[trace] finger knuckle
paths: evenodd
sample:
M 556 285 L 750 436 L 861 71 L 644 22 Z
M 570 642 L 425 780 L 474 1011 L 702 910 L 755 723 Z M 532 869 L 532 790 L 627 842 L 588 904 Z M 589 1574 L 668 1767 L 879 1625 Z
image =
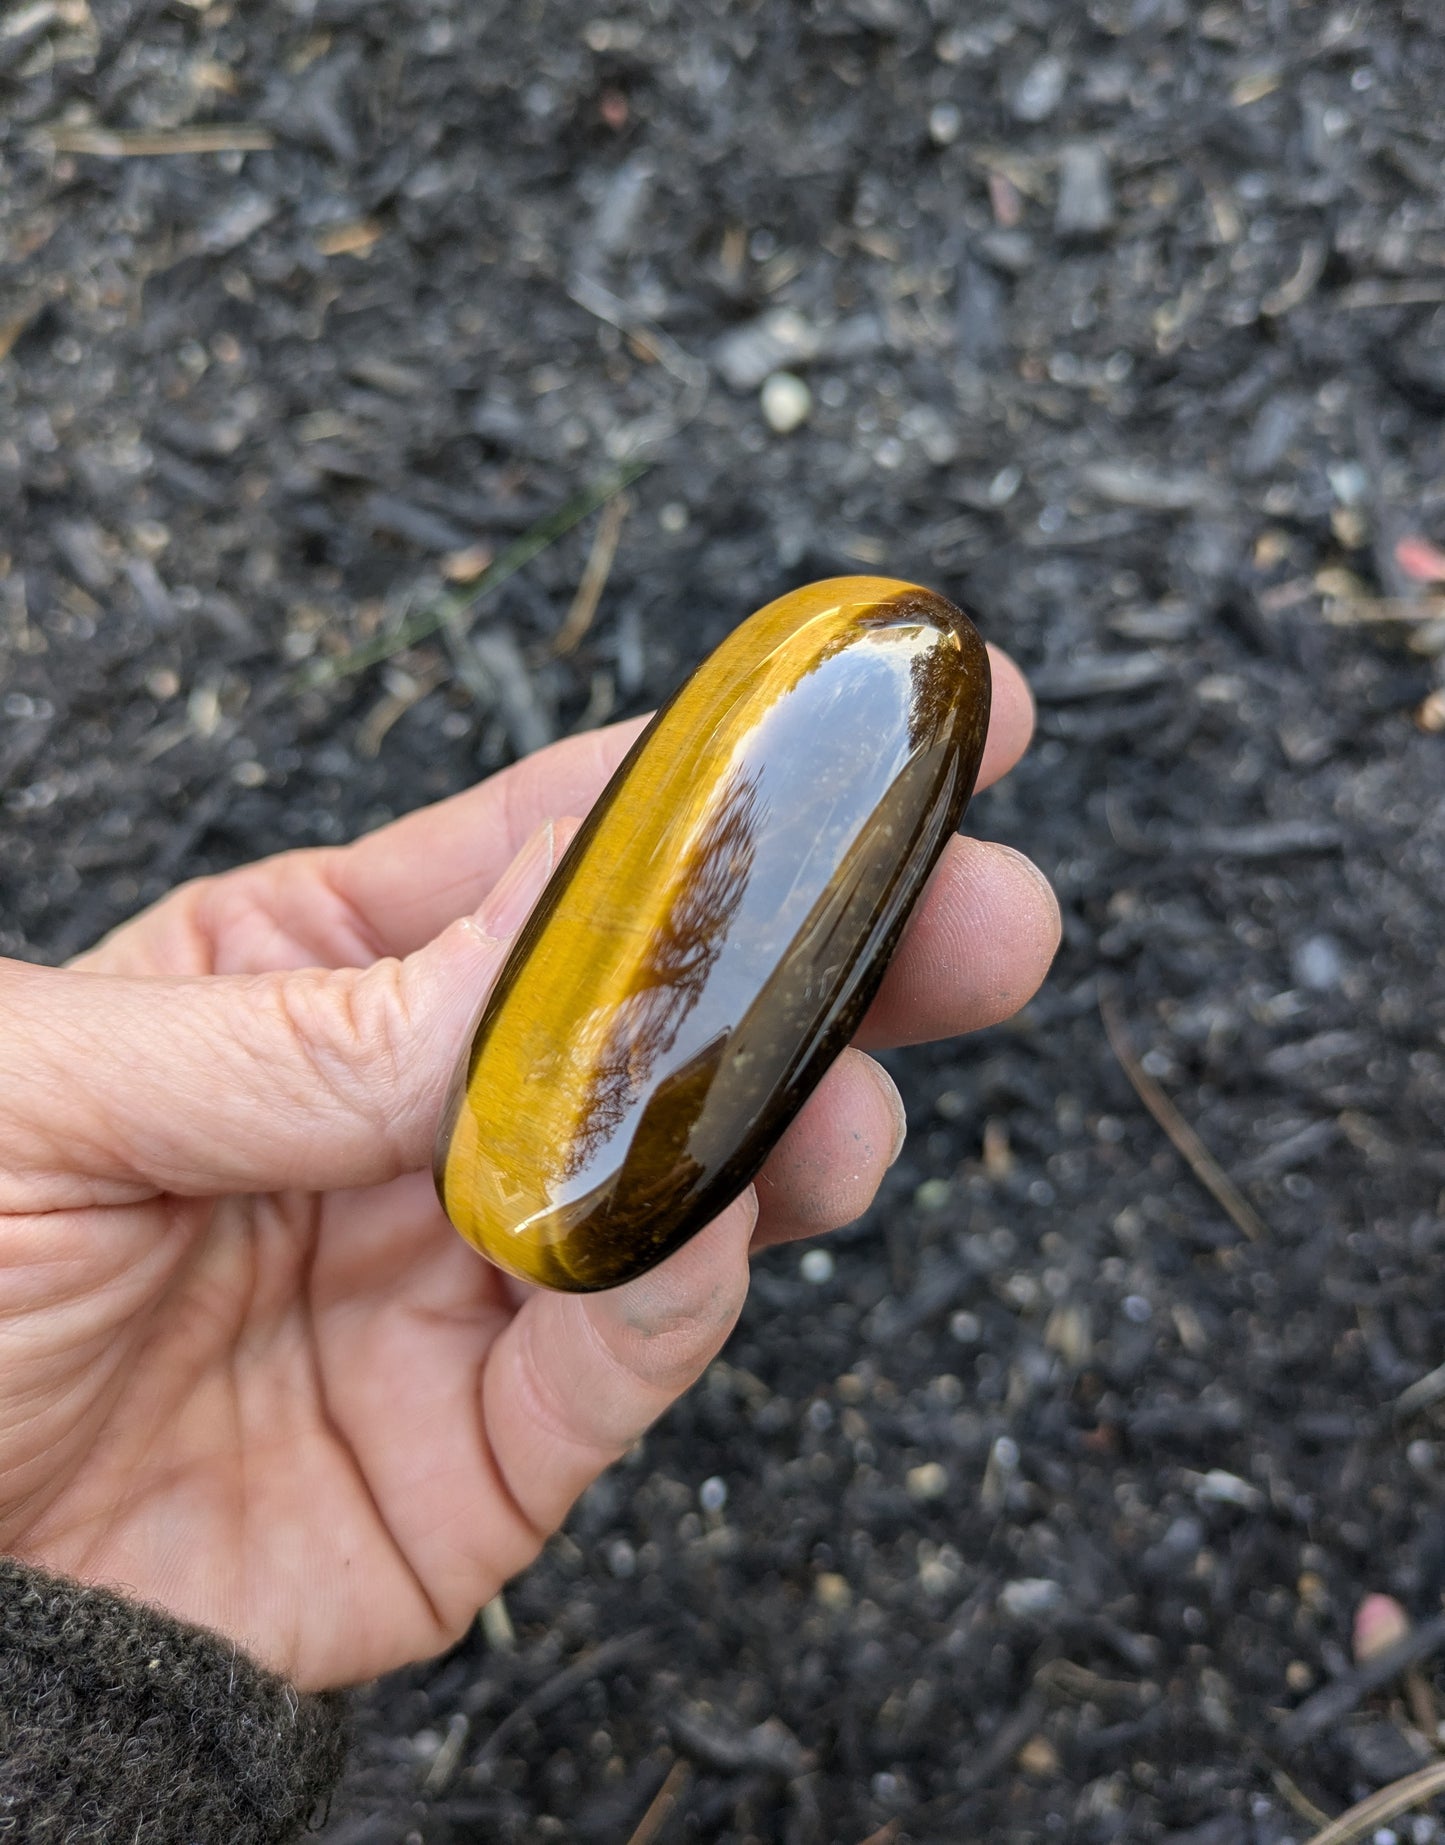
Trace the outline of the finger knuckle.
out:
M 325 973 L 310 969 L 269 979 L 265 998 L 274 1029 L 298 1073 L 306 1101 L 315 1106 L 362 1121 L 389 1139 L 397 1124 L 399 1099 L 404 1096 L 409 1017 L 407 994 L 398 963 L 384 961 L 361 973 L 349 969 Z

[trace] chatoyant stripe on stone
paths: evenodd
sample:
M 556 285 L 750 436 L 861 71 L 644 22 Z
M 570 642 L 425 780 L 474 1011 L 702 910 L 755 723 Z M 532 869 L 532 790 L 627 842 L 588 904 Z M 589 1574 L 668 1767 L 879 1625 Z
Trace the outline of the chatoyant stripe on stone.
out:
M 696 1232 L 746 1186 L 863 1016 L 914 903 L 972 791 L 987 729 L 990 689 L 987 651 L 969 619 L 934 591 L 893 580 L 855 576 L 816 583 L 784 595 L 739 625 L 658 714 L 612 778 L 520 935 L 486 1007 L 443 1114 L 435 1158 L 438 1189 L 451 1222 L 488 1259 L 530 1282 L 576 1292 L 610 1287 L 645 1271 Z

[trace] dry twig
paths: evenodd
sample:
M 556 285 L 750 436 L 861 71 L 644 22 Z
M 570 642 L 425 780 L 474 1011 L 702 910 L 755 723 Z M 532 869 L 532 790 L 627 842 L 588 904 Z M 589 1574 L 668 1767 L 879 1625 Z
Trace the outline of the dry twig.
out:
M 465 1713 L 457 1712 L 450 1719 L 445 1737 L 432 1760 L 423 1783 L 423 1793 L 434 1798 L 445 1791 L 455 1772 L 470 1734 L 470 1719 Z
M 1332 625 L 1349 626 L 1382 623 L 1420 623 L 1445 617 L 1445 598 L 1437 595 L 1414 599 L 1383 597 L 1328 597 L 1323 604 L 1324 619 Z
M 15 316 L 0 322 L 0 363 L 7 358 L 15 345 L 38 315 L 43 304 L 37 300 Z
M 1441 1364 L 1419 1378 L 1399 1394 L 1394 1404 L 1394 1414 L 1397 1420 L 1404 1420 L 1432 1407 L 1445 1397 L 1445 1364 Z
M 447 675 L 441 662 L 434 662 L 415 674 L 397 673 L 384 696 L 374 705 L 360 726 L 357 737 L 357 750 L 365 759 L 376 759 L 387 733 L 408 711 L 440 685 Z
M 649 321 L 587 273 L 577 272 L 567 282 L 568 295 L 587 312 L 625 335 L 638 355 L 660 366 L 683 387 L 678 401 L 633 425 L 625 435 L 623 453 L 629 457 L 672 438 L 698 416 L 708 395 L 711 380 L 708 366 L 687 352 L 662 329 Z
M 1261 1751 L 1251 1750 L 1266 1768 L 1272 1785 L 1292 1809 L 1309 1824 L 1318 1827 L 1328 1823 L 1328 1815 L 1312 1801 L 1286 1772 Z
M 90 126 L 53 125 L 38 130 L 34 139 L 58 153 L 117 159 L 153 156 L 267 151 L 276 145 L 272 131 L 254 123 L 226 123 L 165 130 L 116 131 Z
M 477 1766 L 482 1770 L 497 1759 L 511 1740 L 525 1725 L 568 1700 L 583 1687 L 602 1680 L 651 1643 L 652 1630 L 644 1628 L 602 1642 L 584 1653 L 554 1675 L 512 1708 L 491 1733 L 477 1753 Z
M 542 519 L 506 548 L 463 594 L 443 598 L 374 640 L 360 645 L 338 660 L 317 663 L 301 672 L 294 683 L 295 690 L 310 690 L 369 667 L 402 651 L 444 627 L 453 635 L 466 635 L 482 601 L 587 516 L 609 502 L 648 469 L 650 463 L 631 460 L 579 492 L 555 512 Z
M 571 655 L 591 627 L 616 554 L 622 528 L 631 506 L 625 494 L 620 494 L 605 506 L 597 528 L 589 555 L 573 599 L 563 623 L 549 650 L 556 657 Z
M 1169 1097 L 1143 1067 L 1134 1050 L 1112 992 L 1105 986 L 1099 994 L 1099 1008 L 1111 1048 L 1141 1101 L 1199 1180 L 1246 1238 L 1255 1241 L 1268 1240 L 1267 1226 L 1234 1184 Z
M 1344 310 L 1386 309 L 1422 305 L 1435 305 L 1445 301 L 1445 282 L 1432 279 L 1406 279 L 1399 282 L 1368 278 L 1343 288 L 1335 298 L 1335 306 Z
M 1353 1845 L 1355 1841 L 1370 1835 L 1399 1815 L 1421 1805 L 1445 1791 L 1445 1762 L 1436 1762 L 1377 1791 L 1325 1826 L 1308 1841 L 1306 1845 Z
M 1439 1717 L 1431 1684 L 1418 1665 L 1407 1668 L 1403 1680 L 1405 1696 L 1413 1724 L 1423 1737 L 1435 1743 L 1439 1736 Z
M 1295 272 L 1277 288 L 1266 294 L 1260 301 L 1260 312 L 1271 318 L 1281 318 L 1303 303 L 1314 290 L 1324 273 L 1329 247 L 1324 239 L 1316 239 L 1305 243 Z
M 504 1654 L 514 1652 L 516 1644 L 516 1635 L 503 1593 L 499 1591 L 481 1608 L 478 1618 L 489 1647 L 495 1652 Z
M 568 293 L 576 303 L 594 316 L 624 333 L 649 360 L 659 364 L 692 394 L 705 393 L 708 381 L 707 367 L 677 344 L 665 331 L 636 313 L 629 305 L 606 289 L 590 275 L 577 272 L 568 281 Z
M 680 1803 L 691 1776 L 690 1764 L 677 1758 L 673 1763 L 661 1787 L 628 1840 L 628 1845 L 653 1845 Z

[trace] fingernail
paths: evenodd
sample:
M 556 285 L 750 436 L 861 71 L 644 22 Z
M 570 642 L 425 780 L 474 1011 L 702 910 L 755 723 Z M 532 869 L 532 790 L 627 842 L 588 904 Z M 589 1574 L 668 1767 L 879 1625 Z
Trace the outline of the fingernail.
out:
M 475 915 L 476 926 L 493 939 L 507 939 L 517 932 L 538 900 L 553 870 L 555 851 L 555 830 L 550 820 L 531 837 L 494 887 Z
M 889 1168 L 898 1160 L 905 1143 L 907 1130 L 906 1108 L 896 1084 L 890 1074 L 882 1065 L 875 1062 L 874 1068 L 881 1092 L 895 1118 L 895 1134 L 893 1146 L 886 1163 Z

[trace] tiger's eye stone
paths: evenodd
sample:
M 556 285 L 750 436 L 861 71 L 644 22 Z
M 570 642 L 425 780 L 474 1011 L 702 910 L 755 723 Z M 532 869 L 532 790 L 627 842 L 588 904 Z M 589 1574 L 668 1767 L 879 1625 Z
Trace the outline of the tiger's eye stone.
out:
M 972 792 L 988 724 L 990 680 L 986 649 L 969 620 L 936 593 L 897 581 L 856 576 L 813 584 L 775 600 L 735 629 L 652 721 L 609 783 L 524 927 L 486 1006 L 444 1112 L 437 1148 L 437 1186 L 451 1222 L 486 1257 L 526 1281 L 575 1292 L 607 1288 L 646 1271 L 704 1225 L 745 1187 L 863 1017 L 919 892 Z

